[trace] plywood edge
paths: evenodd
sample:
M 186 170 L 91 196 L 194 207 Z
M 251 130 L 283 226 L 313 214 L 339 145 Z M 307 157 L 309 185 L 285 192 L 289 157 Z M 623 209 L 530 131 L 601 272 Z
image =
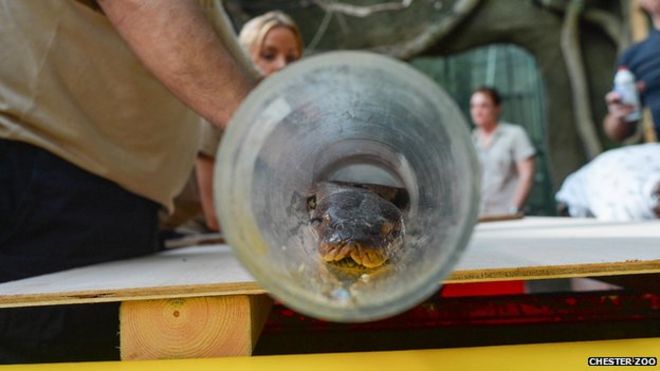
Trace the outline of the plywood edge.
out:
M 518 280 L 531 280 L 564 278 L 587 277 L 655 273 L 660 273 L 660 259 L 654 260 L 640 261 L 632 260 L 620 262 L 616 262 L 551 266 L 534 266 L 511 268 L 504 268 L 461 270 L 454 271 L 445 281 L 445 283 L 461 283 Z
M 0 296 L 0 308 L 72 304 L 80 304 L 140 300 L 240 295 L 258 295 L 268 293 L 256 282 L 237 282 L 229 284 L 215 284 L 168 286 L 111 290 L 99 290 Z M 458 283 L 481 282 L 515 280 L 531 280 L 578 277 L 589 277 L 636 274 L 660 273 L 660 259 L 640 261 L 632 260 L 617 262 L 567 265 L 533 266 L 510 268 L 459 270 L 455 271 L 446 279 L 444 283 Z
M 88 290 L 37 294 L 15 295 L 0 296 L 0 308 L 22 307 L 69 304 L 79 304 L 141 300 L 202 297 L 213 296 L 246 295 L 259 295 L 267 292 L 255 282 L 237 282 L 229 284 L 184 285 L 110 290 Z

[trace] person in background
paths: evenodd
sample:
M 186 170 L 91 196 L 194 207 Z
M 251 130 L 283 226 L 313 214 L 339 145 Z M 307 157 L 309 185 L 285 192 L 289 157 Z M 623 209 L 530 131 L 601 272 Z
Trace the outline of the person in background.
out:
M 660 0 L 638 0 L 640 5 L 649 15 L 654 25 L 647 39 L 634 45 L 625 51 L 618 62 L 618 68 L 625 67 L 632 72 L 636 79 L 642 105 L 650 108 L 656 138 L 660 137 Z M 622 103 L 622 97 L 618 92 L 612 91 L 607 94 L 605 98 L 608 109 L 603 125 L 606 135 L 615 142 L 620 142 L 631 136 L 637 131 L 638 121 L 627 122 L 625 117 L 635 110 L 634 106 Z
M 303 53 L 303 44 L 301 35 L 297 25 L 289 16 L 280 11 L 271 11 L 248 21 L 242 28 L 238 37 L 239 42 L 259 71 L 266 77 L 282 69 L 301 58 Z
M 302 57 L 303 51 L 303 44 L 300 32 L 294 21 L 287 15 L 279 11 L 271 11 L 248 21 L 241 30 L 238 38 L 240 45 L 263 76 L 267 77 L 279 71 Z M 197 158 L 195 167 L 202 207 L 208 229 L 215 231 L 219 230 L 219 226 L 213 203 L 213 176 L 216 153 L 223 131 L 203 122 L 202 131 L 202 143 Z
M 173 209 L 173 197 L 180 191 L 190 173 L 198 146 L 200 117 L 223 129 L 242 100 L 258 81 L 235 40 L 235 35 L 219 0 L 206 2 L 173 0 L 145 1 L 117 0 L 0 0 L 0 208 L 0 283 L 86 265 L 149 254 L 157 251 L 158 211 L 162 208 Z M 0 363 L 44 362 L 118 359 L 118 303 L 102 303 L 90 305 L 0 309 Z
M 482 182 L 480 216 L 515 215 L 521 214 L 526 201 L 532 187 L 535 165 L 535 150 L 524 130 L 519 126 L 504 122 L 500 122 L 501 106 L 501 99 L 497 90 L 491 87 L 480 87 L 473 92 L 470 101 L 470 114 L 475 127 L 472 134 L 472 138 L 482 167 Z

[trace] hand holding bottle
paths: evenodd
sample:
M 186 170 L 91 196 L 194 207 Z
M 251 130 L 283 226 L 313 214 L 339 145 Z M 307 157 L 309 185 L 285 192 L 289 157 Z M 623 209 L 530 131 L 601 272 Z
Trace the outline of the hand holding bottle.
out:
M 643 82 L 636 82 L 633 74 L 625 67 L 621 67 L 616 74 L 614 80 L 614 89 L 606 95 L 605 99 L 607 103 L 609 113 L 617 119 L 626 122 L 635 122 L 639 120 L 641 116 L 639 93 L 643 88 Z

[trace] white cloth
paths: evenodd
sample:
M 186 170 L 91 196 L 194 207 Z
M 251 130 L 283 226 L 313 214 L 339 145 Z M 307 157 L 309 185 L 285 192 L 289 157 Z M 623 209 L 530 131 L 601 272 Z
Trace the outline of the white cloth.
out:
M 660 144 L 652 143 L 629 146 L 607 151 L 597 157 L 574 173 L 567 177 L 555 197 L 558 202 L 566 203 L 570 216 L 580 217 L 593 216 L 601 220 L 618 221 L 626 221 L 650 219 L 656 218 L 653 208 L 657 206 L 658 199 L 653 195 L 653 191 L 660 180 Z

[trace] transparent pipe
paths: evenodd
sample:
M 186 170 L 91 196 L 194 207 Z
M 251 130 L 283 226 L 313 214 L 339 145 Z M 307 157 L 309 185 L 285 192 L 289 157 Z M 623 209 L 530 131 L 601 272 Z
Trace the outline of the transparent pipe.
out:
M 305 59 L 266 79 L 250 94 L 234 116 L 220 146 L 215 173 L 216 207 L 225 236 L 240 261 L 266 290 L 291 308 L 318 318 L 349 322 L 375 320 L 399 313 L 415 305 L 436 291 L 466 247 L 476 221 L 479 190 L 479 169 L 465 120 L 453 101 L 434 83 L 408 65 L 386 57 L 366 52 L 333 52 Z M 307 201 L 318 181 L 336 180 L 392 186 L 405 189 L 410 201 L 403 214 L 405 227 L 404 244 L 391 264 L 351 279 L 334 274 L 320 257 L 310 223 Z

